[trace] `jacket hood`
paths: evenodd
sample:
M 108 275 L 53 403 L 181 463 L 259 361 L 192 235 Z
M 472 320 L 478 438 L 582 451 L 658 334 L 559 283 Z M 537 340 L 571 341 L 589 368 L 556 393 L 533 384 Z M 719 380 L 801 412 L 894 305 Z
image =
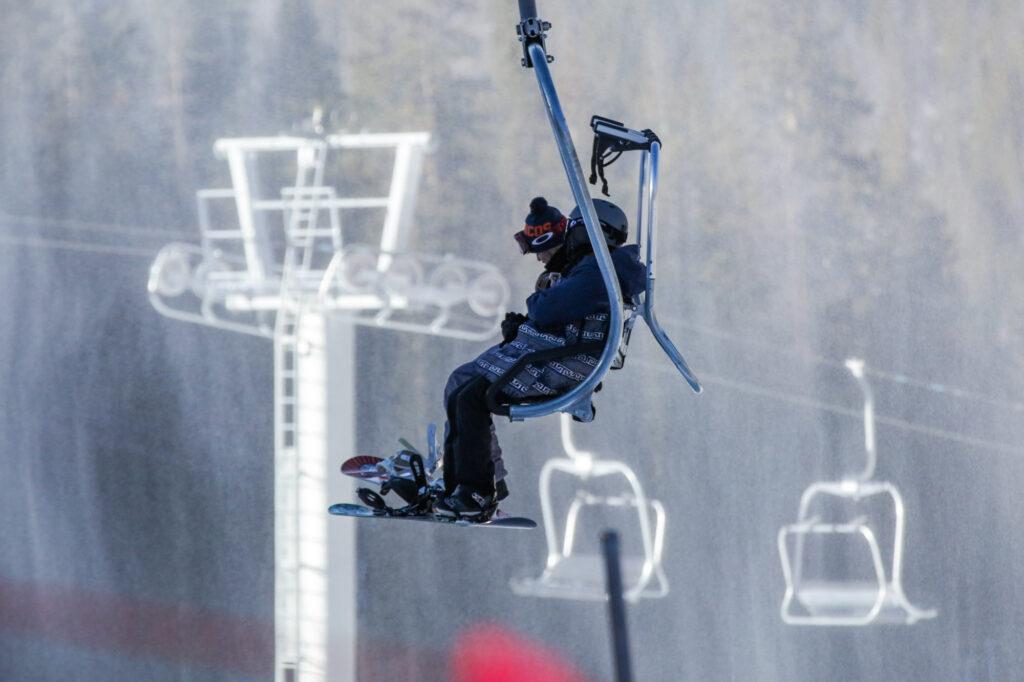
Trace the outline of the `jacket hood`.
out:
M 633 244 L 614 249 L 610 254 L 617 275 L 624 300 L 628 300 L 645 290 L 646 286 L 646 266 L 640 262 L 639 253 L 639 245 Z M 576 265 L 569 269 L 569 273 L 577 267 L 586 263 L 588 267 L 599 268 L 595 253 L 590 253 L 578 261 Z
M 640 262 L 639 253 L 639 245 L 633 244 L 615 249 L 611 254 L 612 260 L 622 289 L 623 297 L 627 300 L 644 291 L 646 287 L 646 277 L 647 273 L 646 266 Z

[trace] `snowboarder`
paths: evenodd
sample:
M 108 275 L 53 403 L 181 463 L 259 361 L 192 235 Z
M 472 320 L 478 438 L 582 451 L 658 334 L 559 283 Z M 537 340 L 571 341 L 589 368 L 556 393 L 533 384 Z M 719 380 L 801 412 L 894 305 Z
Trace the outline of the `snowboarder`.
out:
M 545 198 L 537 197 L 530 202 L 530 213 L 526 216 L 524 228 L 513 235 L 523 255 L 534 253 L 538 260 L 546 265 L 564 243 L 567 219 L 558 208 L 548 204 Z M 449 416 L 444 435 L 447 453 L 451 430 L 450 403 L 454 393 L 482 374 L 482 370 L 474 359 L 455 369 L 449 377 L 443 393 L 444 407 Z M 490 453 L 494 471 L 496 502 L 508 497 L 508 489 L 505 479 L 507 472 L 504 466 L 501 450 L 492 421 L 490 425 Z M 512 341 L 520 324 L 527 319 L 524 314 L 508 312 L 501 326 L 504 345 Z M 536 282 L 536 290 L 547 289 L 561 276 L 558 271 L 546 267 Z
M 535 253 L 546 268 L 537 281 L 537 289 L 527 300 L 527 315 L 509 313 L 502 325 L 503 341 L 454 371 L 445 389 L 445 404 L 448 421 L 444 446 L 444 472 L 445 494 L 435 506 L 435 514 L 472 519 L 489 516 L 497 502 L 494 452 L 500 453 L 486 399 L 487 389 L 526 353 L 585 342 L 597 342 L 606 338 L 609 319 L 607 293 L 578 206 L 567 219 L 540 197 L 532 201 L 525 228 L 514 235 L 523 253 Z M 596 356 L 580 353 L 527 367 L 502 390 L 513 401 L 561 394 L 582 382 L 598 363 Z M 646 272 L 635 246 L 621 248 L 628 236 L 628 221 L 623 211 L 613 203 L 598 198 L 594 204 L 624 297 L 631 298 L 645 288 Z M 505 478 L 502 466 L 498 480 Z

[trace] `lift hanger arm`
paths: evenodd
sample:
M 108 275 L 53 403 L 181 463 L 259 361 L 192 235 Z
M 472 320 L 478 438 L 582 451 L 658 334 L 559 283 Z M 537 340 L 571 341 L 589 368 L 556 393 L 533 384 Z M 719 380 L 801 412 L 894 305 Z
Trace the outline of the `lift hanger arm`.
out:
M 863 394 L 864 400 L 863 414 L 866 463 L 864 470 L 853 479 L 864 482 L 872 480 L 877 464 L 877 453 L 875 433 L 875 420 L 874 395 L 870 384 L 865 375 L 865 363 L 863 359 L 855 358 L 850 358 L 845 361 L 845 365 L 858 384 Z
M 523 66 L 534 70 L 559 152 L 575 201 L 581 212 L 602 276 L 608 297 L 610 310 L 609 331 L 605 346 L 597 365 L 584 381 L 563 395 L 538 403 L 510 407 L 509 416 L 514 421 L 543 416 L 571 408 L 588 397 L 607 372 L 618 350 L 622 333 L 622 299 L 618 279 L 586 183 L 548 65 L 551 60 L 544 46 L 545 32 L 551 25 L 537 18 L 535 0 L 519 0 L 521 22 L 516 29 L 524 48 Z

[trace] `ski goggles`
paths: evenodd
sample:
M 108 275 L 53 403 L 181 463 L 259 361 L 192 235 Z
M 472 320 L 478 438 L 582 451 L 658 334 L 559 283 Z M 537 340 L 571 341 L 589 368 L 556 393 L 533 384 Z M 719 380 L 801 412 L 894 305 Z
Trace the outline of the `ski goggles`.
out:
M 557 221 L 545 223 L 541 225 L 527 225 L 520 231 L 515 233 L 514 237 L 523 255 L 530 253 L 537 253 L 550 250 L 564 244 L 567 219 L 563 216 Z

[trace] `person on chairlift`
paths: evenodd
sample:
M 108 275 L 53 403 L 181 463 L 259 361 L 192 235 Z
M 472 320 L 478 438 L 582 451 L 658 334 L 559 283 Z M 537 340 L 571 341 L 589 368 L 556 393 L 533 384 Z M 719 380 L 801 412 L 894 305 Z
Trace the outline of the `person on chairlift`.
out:
M 476 520 L 490 518 L 499 500 L 507 496 L 504 468 L 486 397 L 487 391 L 525 354 L 583 343 L 602 342 L 608 335 L 609 303 L 601 272 L 578 206 L 566 217 L 541 196 L 531 201 L 525 227 L 514 235 L 523 254 L 534 254 L 545 267 L 537 281 L 536 290 L 526 300 L 527 314 L 509 313 L 502 325 L 502 342 L 488 349 L 472 361 L 460 366 L 450 376 L 443 395 L 447 417 L 443 455 L 445 495 L 435 504 L 435 514 Z M 600 352 L 591 350 L 528 365 L 502 387 L 503 396 L 513 404 L 543 400 L 567 392 L 583 381 L 598 364 Z M 646 288 L 646 268 L 639 260 L 638 246 L 624 246 L 628 236 L 628 221 L 624 212 L 611 202 L 595 198 L 594 205 L 625 300 L 630 300 Z

